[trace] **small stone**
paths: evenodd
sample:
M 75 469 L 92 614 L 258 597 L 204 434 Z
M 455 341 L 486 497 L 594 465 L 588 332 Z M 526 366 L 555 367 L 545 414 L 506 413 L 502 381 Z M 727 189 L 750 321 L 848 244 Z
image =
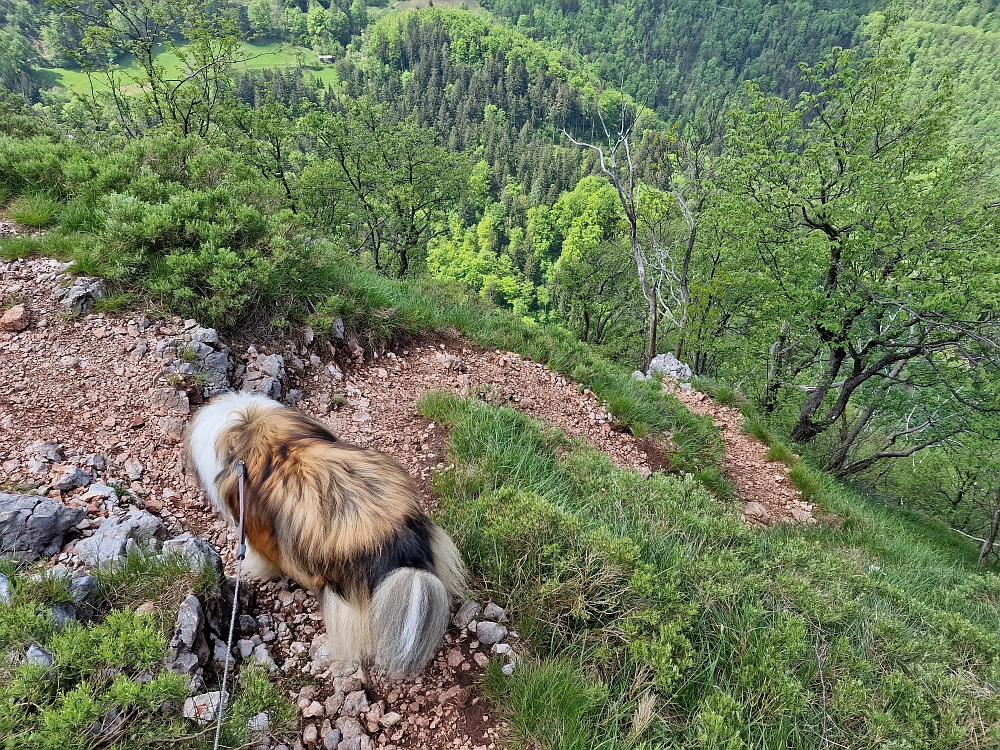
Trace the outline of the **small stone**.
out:
M 0 604 L 10 604 L 13 597 L 9 579 L 6 575 L 0 573 Z
M 46 668 L 51 667 L 54 662 L 54 658 L 48 651 L 37 644 L 31 644 L 28 648 L 26 654 L 26 660 L 28 664 L 35 666 Z
M 506 621 L 506 615 L 505 610 L 492 602 L 487 604 L 483 611 L 483 619 L 499 623 Z
M 326 698 L 324 705 L 325 711 L 328 716 L 336 716 L 343 705 L 345 697 L 344 693 L 340 691 L 336 691 L 334 694 Z
M 507 676 L 512 675 L 515 668 L 515 664 L 516 663 L 512 662 L 505 665 L 501 668 L 503 674 Z
M 351 693 L 346 696 L 342 710 L 343 714 L 349 717 L 355 717 L 367 709 L 369 704 L 366 694 L 362 689 Z
M 311 701 L 302 711 L 303 716 L 307 718 L 314 718 L 323 716 L 325 712 L 324 705 L 317 701 Z
M 8 332 L 20 332 L 27 328 L 30 322 L 30 317 L 24 305 L 20 304 L 7 309 L 0 318 L 0 330 Z
M 220 705 L 229 702 L 229 692 L 217 691 L 190 697 L 184 703 L 182 714 L 185 718 L 192 719 L 202 725 L 206 725 L 215 720 Z
M 336 728 L 342 733 L 343 741 L 355 737 L 361 736 L 364 732 L 360 722 L 356 718 L 350 717 L 341 717 L 335 721 Z
M 303 731 L 302 740 L 305 744 L 310 745 L 315 744 L 319 737 L 319 732 L 317 726 L 314 724 L 308 724 Z
M 267 712 L 262 712 L 250 718 L 247 723 L 247 728 L 252 735 L 262 735 L 266 733 L 270 725 L 270 719 Z
M 465 628 L 469 626 L 473 619 L 477 617 L 482 610 L 482 605 L 474 600 L 470 600 L 463 603 L 456 614 L 452 619 L 453 624 L 459 628 Z
M 79 366 L 81 362 L 81 358 L 70 355 L 67 355 L 60 358 L 59 363 L 62 366 L 66 368 L 75 368 Z
M 492 652 L 501 655 L 509 655 L 513 654 L 513 649 L 509 644 L 503 643 L 495 643 L 492 648 Z
M 476 652 L 473 657 L 477 665 L 481 667 L 485 666 L 489 661 L 489 657 L 485 654 L 481 652 Z
M 67 492 L 77 488 L 86 486 L 91 483 L 92 479 L 90 474 L 75 466 L 64 465 L 54 467 L 54 473 L 50 481 L 50 486 L 63 492 Z
M 132 457 L 127 460 L 124 465 L 124 468 L 128 477 L 132 480 L 136 481 L 140 479 L 145 471 L 144 465 L 136 458 Z
M 379 720 L 379 724 L 386 728 L 389 728 L 396 725 L 402 720 L 402 716 L 396 712 L 391 711 L 384 714 Z
M 324 750 L 336 750 L 341 741 L 341 731 L 338 729 L 332 729 L 329 733 L 323 737 L 324 746 Z
M 483 644 L 489 646 L 499 642 L 508 634 L 508 629 L 504 626 L 496 623 L 485 621 L 477 623 L 476 634 L 479 641 Z

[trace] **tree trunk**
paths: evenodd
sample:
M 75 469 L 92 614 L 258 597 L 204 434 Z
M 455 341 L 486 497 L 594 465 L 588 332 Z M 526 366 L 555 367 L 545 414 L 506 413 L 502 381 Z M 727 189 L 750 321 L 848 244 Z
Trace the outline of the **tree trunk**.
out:
M 647 368 L 656 356 L 657 340 L 658 314 L 658 307 L 656 303 L 655 294 L 650 295 L 650 308 L 649 337 L 646 361 Z
M 812 392 L 801 408 L 798 421 L 792 432 L 792 439 L 800 443 L 807 443 L 813 439 L 830 425 L 821 421 L 817 422 L 813 418 L 822 405 L 832 385 L 835 381 L 847 356 L 846 350 L 840 346 L 831 349 L 826 370 L 820 382 Z
M 998 489 L 994 512 L 992 519 L 990 532 L 985 539 L 978 558 L 977 565 L 980 567 L 984 567 L 992 554 L 994 545 L 1000 532 L 1000 491 Z

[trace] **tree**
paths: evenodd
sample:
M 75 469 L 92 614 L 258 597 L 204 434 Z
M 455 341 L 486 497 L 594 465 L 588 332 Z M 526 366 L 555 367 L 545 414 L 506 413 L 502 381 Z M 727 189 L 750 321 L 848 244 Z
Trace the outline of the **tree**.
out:
M 780 366 L 772 369 L 775 389 L 794 387 L 805 391 L 791 436 L 804 444 L 838 426 L 826 466 L 840 474 L 864 472 L 879 460 L 909 456 L 962 430 L 962 410 L 990 409 L 1000 334 L 1000 293 L 996 188 L 975 153 L 949 144 L 950 92 L 945 80 L 933 94 L 916 101 L 903 97 L 907 66 L 884 25 L 874 35 L 864 56 L 855 50 L 836 50 L 815 67 L 802 66 L 808 90 L 793 104 L 750 87 L 751 107 L 735 113 L 723 170 L 730 212 L 739 231 L 734 253 L 752 264 L 764 295 L 781 302 L 770 324 L 773 349 L 781 353 Z M 876 418 L 881 418 L 881 443 L 862 458 L 856 451 Z
M 362 100 L 347 102 L 344 111 L 335 114 L 315 112 L 301 118 L 302 134 L 311 144 L 311 149 L 322 162 L 330 180 L 339 181 L 352 198 L 349 221 L 357 244 L 351 249 L 357 253 L 368 250 L 377 269 L 402 277 L 407 274 L 414 259 L 425 254 L 428 241 L 446 231 L 445 219 L 448 209 L 460 199 L 469 167 L 465 157 L 447 151 L 437 145 L 431 132 L 419 127 L 411 120 L 393 122 L 387 108 Z
M 551 271 L 548 284 L 552 299 L 569 326 L 578 333 L 581 340 L 599 344 L 604 341 L 615 323 L 632 310 L 636 290 L 630 257 L 623 242 L 627 235 L 616 190 L 603 179 L 589 177 L 583 179 L 571 193 L 565 194 L 549 213 L 559 224 L 563 236 L 560 253 Z
M 683 346 L 691 303 L 692 260 L 696 249 L 699 221 L 707 200 L 707 160 L 711 139 L 681 140 L 676 133 L 653 129 L 643 134 L 642 125 L 650 116 L 630 102 L 621 93 L 617 107 L 618 120 L 614 134 L 609 130 L 599 102 L 595 111 L 606 138 L 605 146 L 576 139 L 564 129 L 563 134 L 572 144 L 592 150 L 596 156 L 600 172 L 616 190 L 628 235 L 628 246 L 641 292 L 646 303 L 647 337 L 645 358 L 647 363 L 655 357 L 660 337 L 659 325 L 664 319 L 670 323 L 676 336 L 675 349 L 679 352 Z M 645 141 L 644 155 L 637 154 L 636 141 Z
M 207 136 L 218 110 L 229 101 L 232 87 L 231 71 L 234 65 L 247 59 L 242 52 L 239 26 L 234 15 L 220 10 L 211 0 L 124 0 L 97 5 L 77 0 L 52 0 L 65 20 L 84 30 L 80 49 L 71 52 L 88 75 L 100 77 L 102 81 L 91 85 L 89 102 L 98 123 L 103 122 L 103 106 L 105 99 L 109 100 L 112 119 L 129 138 L 137 138 L 148 130 L 165 125 L 184 135 Z M 133 73 L 116 62 L 122 55 L 132 57 L 141 72 Z M 160 57 L 164 49 L 179 62 L 179 73 L 168 67 Z

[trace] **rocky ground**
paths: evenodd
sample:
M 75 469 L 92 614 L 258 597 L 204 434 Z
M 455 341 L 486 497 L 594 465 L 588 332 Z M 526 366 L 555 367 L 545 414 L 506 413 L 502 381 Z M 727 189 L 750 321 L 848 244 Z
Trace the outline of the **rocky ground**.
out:
M 101 291 L 98 282 L 72 278 L 60 262 L 39 258 L 0 265 L 0 491 L 34 491 L 87 512 L 69 533 L 83 540 L 120 521 L 126 506 L 156 515 L 170 536 L 186 531 L 212 542 L 221 550 L 228 572 L 234 571 L 234 534 L 213 516 L 186 468 L 180 444 L 182 428 L 199 401 L 231 383 L 285 398 L 323 420 L 350 442 L 384 451 L 402 462 L 425 490 L 433 472 L 446 466 L 445 429 L 416 414 L 415 402 L 425 390 L 441 389 L 513 406 L 607 452 L 618 465 L 648 474 L 659 466 L 655 448 L 613 428 L 614 421 L 596 397 L 540 365 L 506 352 L 479 350 L 454 337 L 430 338 L 368 362 L 343 342 L 335 360 L 333 347 L 306 338 L 282 343 L 282 351 L 229 350 L 212 330 L 178 318 L 119 317 L 86 311 Z M 478 677 L 491 655 L 514 669 L 518 639 L 502 623 L 505 614 L 498 607 L 458 613 L 430 669 L 417 680 L 387 683 L 374 676 L 331 674 L 322 660 L 322 622 L 313 596 L 286 581 L 256 582 L 257 600 L 251 616 L 241 620 L 240 654 L 267 654 L 303 715 L 300 745 L 351 750 L 368 747 L 490 749 L 501 744 L 505 727 L 477 690 Z M 725 424 L 727 470 L 747 500 L 768 508 L 766 520 L 747 510 L 747 522 L 807 521 L 810 510 L 787 480 L 785 467 L 762 459 L 764 448 L 737 430 L 737 416 L 686 391 L 682 400 Z M 75 541 L 51 559 L 70 568 L 84 566 L 75 548 Z

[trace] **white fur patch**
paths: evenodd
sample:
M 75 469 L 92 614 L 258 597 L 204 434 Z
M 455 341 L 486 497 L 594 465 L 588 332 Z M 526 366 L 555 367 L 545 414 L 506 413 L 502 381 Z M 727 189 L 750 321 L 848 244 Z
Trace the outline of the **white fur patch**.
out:
M 221 499 L 216 486 L 216 480 L 225 467 L 220 459 L 219 439 L 224 429 L 233 422 L 243 417 L 244 411 L 251 404 L 263 409 L 284 408 L 279 404 L 259 394 L 243 393 L 228 393 L 215 398 L 199 410 L 189 428 L 186 438 L 190 453 L 202 485 L 216 510 L 231 524 L 236 523 L 229 509 Z

